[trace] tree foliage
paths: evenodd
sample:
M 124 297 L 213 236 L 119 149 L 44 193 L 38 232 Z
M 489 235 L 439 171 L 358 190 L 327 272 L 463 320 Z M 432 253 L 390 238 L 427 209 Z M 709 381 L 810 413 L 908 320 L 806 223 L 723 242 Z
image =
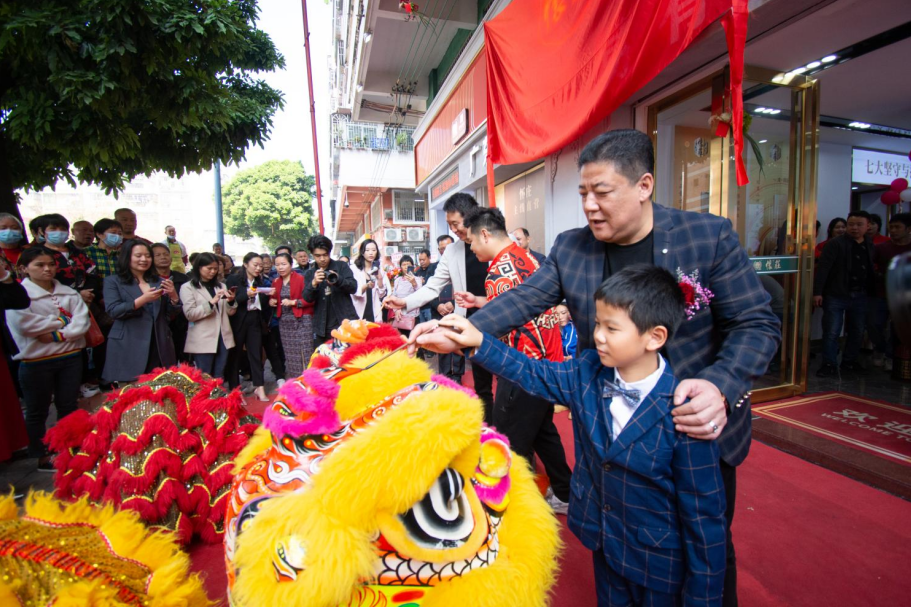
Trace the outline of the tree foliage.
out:
M 261 144 L 268 139 L 272 115 L 282 104 L 282 94 L 255 77 L 256 73 L 281 68 L 285 62 L 266 33 L 256 28 L 257 0 L 3 0 L 0 8 L 0 191 L 8 206 L 14 189 L 51 187 L 59 180 L 97 184 L 116 193 L 133 177 L 159 170 L 174 177 L 211 168 L 215 159 L 225 163 L 241 161 L 249 144 Z
M 226 232 L 244 238 L 260 236 L 271 249 L 281 244 L 288 244 L 294 247 L 304 247 L 310 236 L 318 231 L 314 216 L 315 180 L 313 176 L 306 173 L 300 161 L 269 161 L 260 165 L 239 172 L 223 190 L 224 222 Z

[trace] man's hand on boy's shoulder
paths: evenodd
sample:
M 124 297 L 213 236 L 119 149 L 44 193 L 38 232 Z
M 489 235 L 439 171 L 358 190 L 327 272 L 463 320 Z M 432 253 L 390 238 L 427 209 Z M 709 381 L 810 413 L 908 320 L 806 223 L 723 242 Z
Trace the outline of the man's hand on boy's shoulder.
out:
M 674 394 L 674 408 L 671 413 L 674 417 L 676 431 L 685 433 L 692 438 L 704 440 L 714 440 L 718 438 L 727 422 L 727 415 L 724 397 L 715 385 L 705 379 L 686 379 L 679 383 Z

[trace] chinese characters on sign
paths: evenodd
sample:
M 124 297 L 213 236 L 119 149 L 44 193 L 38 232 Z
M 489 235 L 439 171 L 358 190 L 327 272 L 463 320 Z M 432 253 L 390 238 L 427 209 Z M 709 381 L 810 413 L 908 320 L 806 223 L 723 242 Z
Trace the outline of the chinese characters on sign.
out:
M 889 185 L 897 178 L 904 178 L 911 181 L 911 159 L 905 155 L 893 153 L 881 152 L 859 148 L 853 148 L 852 182 L 863 183 Z
M 755 271 L 759 274 L 773 274 L 794 273 L 798 271 L 798 256 L 775 256 L 773 257 L 754 257 L 750 258 L 752 264 Z

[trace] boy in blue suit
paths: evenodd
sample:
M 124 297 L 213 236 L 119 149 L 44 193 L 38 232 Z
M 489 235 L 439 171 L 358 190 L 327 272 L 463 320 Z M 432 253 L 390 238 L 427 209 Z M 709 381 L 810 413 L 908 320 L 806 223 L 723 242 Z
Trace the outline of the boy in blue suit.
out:
M 650 264 L 626 268 L 606 280 L 596 292 L 595 350 L 585 350 L 575 359 L 560 363 L 530 359 L 475 328 L 464 318 L 449 315 L 440 322 L 448 336 L 465 348 L 474 348 L 471 361 L 506 379 L 519 383 L 528 393 L 570 406 L 573 416 L 576 464 L 572 479 L 568 521 L 570 529 L 593 554 L 599 607 L 636 605 L 645 607 L 721 605 L 725 566 L 725 500 L 716 441 L 700 441 L 677 431 L 671 414 L 676 378 L 660 351 L 684 319 L 687 304 L 677 281 L 668 271 Z

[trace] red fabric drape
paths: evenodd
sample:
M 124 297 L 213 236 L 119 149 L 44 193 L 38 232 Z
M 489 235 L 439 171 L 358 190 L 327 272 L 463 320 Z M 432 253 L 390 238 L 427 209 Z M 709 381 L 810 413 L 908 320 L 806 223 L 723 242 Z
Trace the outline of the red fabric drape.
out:
M 488 120 L 488 179 L 492 179 L 491 163 L 512 164 L 536 160 L 557 151 L 586 132 L 667 67 L 707 26 L 723 16 L 731 62 L 734 128 L 738 183 L 747 183 L 742 160 L 742 96 L 743 50 L 746 38 L 747 0 L 617 0 L 594 2 L 570 2 L 566 0 L 513 0 L 497 17 L 485 23 Z

